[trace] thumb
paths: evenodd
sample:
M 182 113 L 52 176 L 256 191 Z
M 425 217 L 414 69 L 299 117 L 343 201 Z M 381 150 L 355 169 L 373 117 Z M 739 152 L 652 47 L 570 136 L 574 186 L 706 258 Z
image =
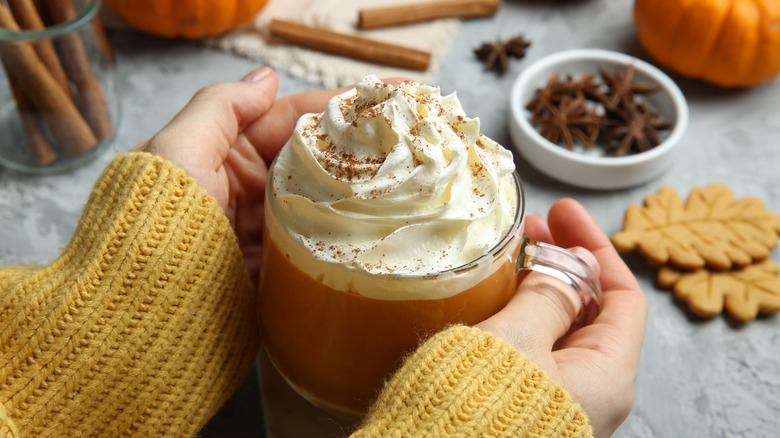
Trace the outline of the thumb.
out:
M 478 326 L 500 336 L 542 366 L 551 358 L 550 354 L 557 340 L 565 335 L 577 319 L 583 309 L 582 299 L 576 290 L 563 281 L 541 272 L 530 272 L 520 283 L 516 294 L 503 309 Z M 583 247 L 569 249 L 578 256 L 598 273 L 598 265 L 594 256 Z
M 240 82 L 213 84 L 200 89 L 180 112 L 158 133 L 147 142 L 144 149 L 170 159 L 176 163 L 202 160 L 207 157 L 220 162 L 207 163 L 216 167 L 223 160 L 245 126 L 256 120 L 268 111 L 274 101 L 278 88 L 278 77 L 269 67 L 261 67 L 248 75 Z M 205 153 L 206 150 L 217 154 Z

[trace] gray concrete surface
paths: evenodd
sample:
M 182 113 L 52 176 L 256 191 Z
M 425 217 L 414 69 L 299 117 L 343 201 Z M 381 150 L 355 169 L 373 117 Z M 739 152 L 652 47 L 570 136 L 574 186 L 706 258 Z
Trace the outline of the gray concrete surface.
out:
M 615 437 L 776 437 L 780 425 L 780 316 L 763 317 L 743 327 L 724 317 L 696 319 L 653 282 L 653 273 L 638 256 L 626 258 L 638 277 L 649 301 L 650 311 L 634 410 Z M 69 240 L 95 178 L 115 153 L 127 150 L 156 131 L 204 84 L 237 79 L 258 64 L 252 61 L 208 49 L 194 42 L 162 41 L 125 31 L 109 34 L 117 55 L 122 116 L 114 147 L 92 163 L 72 173 L 45 177 L 31 177 L 0 168 L 0 265 L 50 262 Z M 677 162 L 667 173 L 645 185 L 622 191 L 590 191 L 562 185 L 540 174 L 518 157 L 530 212 L 543 214 L 554 200 L 568 195 L 581 201 L 610 235 L 620 229 L 624 209 L 666 185 L 686 194 L 692 187 L 720 181 L 731 186 L 736 196 L 759 196 L 775 213 L 780 210 L 780 80 L 749 90 L 723 90 L 673 75 L 689 101 L 691 118 Z M 533 60 L 560 49 L 594 47 L 623 51 L 652 62 L 638 46 L 631 23 L 631 0 L 547 1 L 506 1 L 497 17 L 464 22 L 445 62 L 438 82 L 446 94 L 456 90 L 468 114 L 481 117 L 484 133 L 504 144 L 511 145 L 507 130 L 508 93 L 515 76 Z M 262 436 L 256 385 L 252 377 L 207 428 L 203 436 Z M 525 60 L 513 62 L 509 73 L 500 78 L 484 72 L 471 53 L 482 41 L 523 33 L 534 42 Z M 319 87 L 282 75 L 280 95 Z M 780 262 L 777 249 L 771 257 Z

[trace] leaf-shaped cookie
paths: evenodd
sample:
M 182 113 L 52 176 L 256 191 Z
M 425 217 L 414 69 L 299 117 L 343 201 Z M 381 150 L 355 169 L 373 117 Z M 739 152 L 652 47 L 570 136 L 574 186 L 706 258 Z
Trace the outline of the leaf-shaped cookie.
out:
M 756 318 L 758 313 L 772 313 L 780 311 L 780 278 L 778 274 L 780 267 L 772 260 L 767 260 L 736 270 L 714 272 L 704 269 L 691 272 L 679 271 L 669 267 L 663 267 L 658 272 L 658 281 L 662 286 L 672 288 L 675 296 L 686 303 L 691 311 L 700 316 L 709 317 L 721 314 L 725 308 L 730 315 L 742 322 L 749 322 Z
M 717 183 L 703 187 L 694 188 L 684 204 L 675 189 L 665 188 L 645 198 L 643 206 L 632 205 L 626 210 L 622 231 L 612 236 L 612 243 L 619 252 L 638 250 L 654 266 L 669 264 L 684 270 L 694 270 L 706 267 L 715 270 L 724 270 L 745 266 L 768 257 L 772 248 L 776 247 L 780 229 L 780 215 L 767 211 L 762 200 L 753 196 L 735 200 L 729 187 Z

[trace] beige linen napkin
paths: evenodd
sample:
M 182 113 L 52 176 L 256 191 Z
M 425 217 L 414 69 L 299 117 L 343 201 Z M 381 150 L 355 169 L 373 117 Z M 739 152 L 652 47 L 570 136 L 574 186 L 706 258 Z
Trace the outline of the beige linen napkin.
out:
M 449 49 L 460 21 L 453 19 L 436 20 L 431 22 L 367 31 L 357 31 L 358 12 L 361 8 L 387 6 L 413 3 L 417 0 L 389 0 L 385 1 L 351 0 L 270 0 L 250 26 L 206 41 L 211 46 L 255 60 L 308 82 L 321 84 L 329 88 L 352 84 L 367 74 L 375 74 L 380 77 L 399 76 L 411 78 L 426 83 L 435 83 L 441 62 Z M 429 69 L 423 72 L 394 68 L 327 54 L 286 44 L 269 44 L 267 37 L 267 28 L 273 18 L 295 21 L 312 26 L 323 27 L 333 31 L 355 34 L 431 52 L 432 57 Z

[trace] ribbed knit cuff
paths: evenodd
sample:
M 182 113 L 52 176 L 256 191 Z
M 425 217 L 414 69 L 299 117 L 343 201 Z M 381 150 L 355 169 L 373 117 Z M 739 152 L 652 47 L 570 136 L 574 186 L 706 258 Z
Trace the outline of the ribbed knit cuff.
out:
M 3 403 L 0 403 L 0 438 L 18 438 L 18 432 L 13 422 L 6 412 Z
M 168 162 L 148 154 L 134 153 L 118 156 L 103 173 L 94 188 L 72 240 L 61 256 L 49 266 L 8 268 L 0 271 L 0 401 L 22 436 L 178 436 L 194 434 L 241 383 L 251 366 L 258 347 L 254 294 L 236 237 L 219 205 L 193 180 Z
M 353 437 L 420 436 L 593 436 L 587 418 L 580 408 L 559 385 L 549 380 L 548 376 L 510 345 L 482 330 L 463 326 L 453 326 L 431 338 L 406 360 L 403 366 L 386 385 L 360 429 L 354 433 Z

